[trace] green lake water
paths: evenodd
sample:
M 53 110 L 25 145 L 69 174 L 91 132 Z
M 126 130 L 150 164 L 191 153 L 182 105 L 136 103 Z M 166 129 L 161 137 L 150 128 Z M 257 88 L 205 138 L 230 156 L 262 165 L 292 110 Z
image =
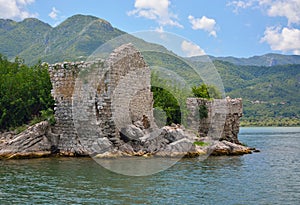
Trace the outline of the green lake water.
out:
M 295 128 L 242 128 L 238 138 L 250 147 L 255 147 L 262 152 L 241 156 L 209 157 L 203 161 L 197 158 L 191 159 L 182 159 L 169 168 L 151 175 L 139 177 L 118 174 L 104 168 L 90 158 L 53 158 L 22 160 L 7 160 L 0 161 L 0 204 L 135 204 L 299 204 L 300 200 L 300 127 Z M 125 167 L 135 166 L 128 161 Z

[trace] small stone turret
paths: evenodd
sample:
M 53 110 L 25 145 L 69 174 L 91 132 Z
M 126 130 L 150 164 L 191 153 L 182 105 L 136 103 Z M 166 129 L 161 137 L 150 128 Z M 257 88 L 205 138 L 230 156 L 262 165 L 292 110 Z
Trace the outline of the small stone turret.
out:
M 211 100 L 200 98 L 187 98 L 187 107 L 190 112 L 190 116 L 188 118 L 188 123 L 193 129 L 198 130 L 200 137 L 209 137 L 213 139 L 220 140 L 225 140 L 233 143 L 240 144 L 238 138 L 240 119 L 242 116 L 242 98 L 232 99 L 228 97 L 225 99 L 217 99 Z M 208 114 L 204 117 L 199 117 L 199 113 L 201 108 Z

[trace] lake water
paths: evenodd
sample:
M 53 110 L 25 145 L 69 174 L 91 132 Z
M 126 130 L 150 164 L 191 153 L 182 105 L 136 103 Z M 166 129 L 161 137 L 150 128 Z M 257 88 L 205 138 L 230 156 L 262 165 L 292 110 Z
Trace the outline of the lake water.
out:
M 249 146 L 258 148 L 261 152 L 243 156 L 223 157 L 210 157 L 205 160 L 193 159 L 184 159 L 164 171 L 152 175 L 140 177 L 126 176 L 115 173 L 105 169 L 90 158 L 58 158 L 0 161 L 0 204 L 300 204 L 300 127 L 296 128 L 242 128 L 239 136 L 240 140 Z

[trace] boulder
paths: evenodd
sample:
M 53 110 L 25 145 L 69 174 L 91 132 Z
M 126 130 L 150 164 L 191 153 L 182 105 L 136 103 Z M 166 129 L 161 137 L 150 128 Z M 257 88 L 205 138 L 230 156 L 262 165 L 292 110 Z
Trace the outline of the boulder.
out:
M 143 151 L 147 152 L 145 153 L 150 153 L 152 154 L 157 152 L 163 149 L 169 142 L 165 137 L 166 133 L 167 134 L 166 130 L 160 129 L 155 129 L 155 130 L 147 134 L 141 138 L 140 138 L 142 146 L 143 146 Z
M 184 134 L 183 130 L 176 126 L 166 126 L 162 128 L 164 129 L 166 133 L 164 137 L 164 138 L 168 140 L 169 142 L 170 143 L 180 140 L 186 137 Z
M 193 145 L 193 141 L 190 140 L 186 138 L 184 138 L 169 144 L 164 148 L 166 149 L 161 150 L 154 155 L 158 156 L 162 156 L 177 157 L 182 157 L 186 155 L 193 150 L 194 150 L 195 146 Z
M 207 153 L 214 156 L 225 155 L 239 155 L 248 154 L 252 153 L 251 148 L 241 145 L 226 141 L 214 141 L 213 140 L 212 145 L 210 145 L 207 152 L 209 152 Z
M 44 121 L 29 127 L 28 129 L 21 133 L 1 143 L 0 144 L 0 158 L 30 158 L 48 156 L 51 154 L 51 150 L 53 150 L 55 145 L 51 142 L 54 141 L 47 137 L 47 133 L 49 130 L 49 123 L 46 121 Z
M 125 144 L 124 144 L 119 147 L 119 151 L 123 153 L 125 153 L 131 155 L 135 155 L 135 152 L 132 146 L 128 143 L 127 143 Z
M 120 137 L 124 142 L 128 142 L 134 140 L 138 140 L 138 139 L 143 137 L 144 136 L 144 132 L 138 127 L 132 124 L 130 125 L 129 125 L 123 128 L 121 128 Z
M 113 144 L 108 138 L 104 137 L 103 138 L 99 138 L 95 141 L 93 142 L 91 151 L 93 152 L 91 153 L 96 153 L 98 154 L 110 151 L 114 149 L 114 145 Z

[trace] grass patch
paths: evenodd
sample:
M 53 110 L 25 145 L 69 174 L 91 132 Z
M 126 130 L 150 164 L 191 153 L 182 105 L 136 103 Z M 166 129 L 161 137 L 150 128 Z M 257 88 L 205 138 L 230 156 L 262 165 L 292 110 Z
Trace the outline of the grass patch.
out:
M 25 125 L 24 123 L 24 125 L 12 128 L 10 128 L 10 130 L 16 132 L 14 133 L 19 134 L 24 131 L 28 128 L 28 125 Z
M 202 141 L 197 141 L 193 143 L 194 145 L 199 146 L 207 146 L 210 144 Z

